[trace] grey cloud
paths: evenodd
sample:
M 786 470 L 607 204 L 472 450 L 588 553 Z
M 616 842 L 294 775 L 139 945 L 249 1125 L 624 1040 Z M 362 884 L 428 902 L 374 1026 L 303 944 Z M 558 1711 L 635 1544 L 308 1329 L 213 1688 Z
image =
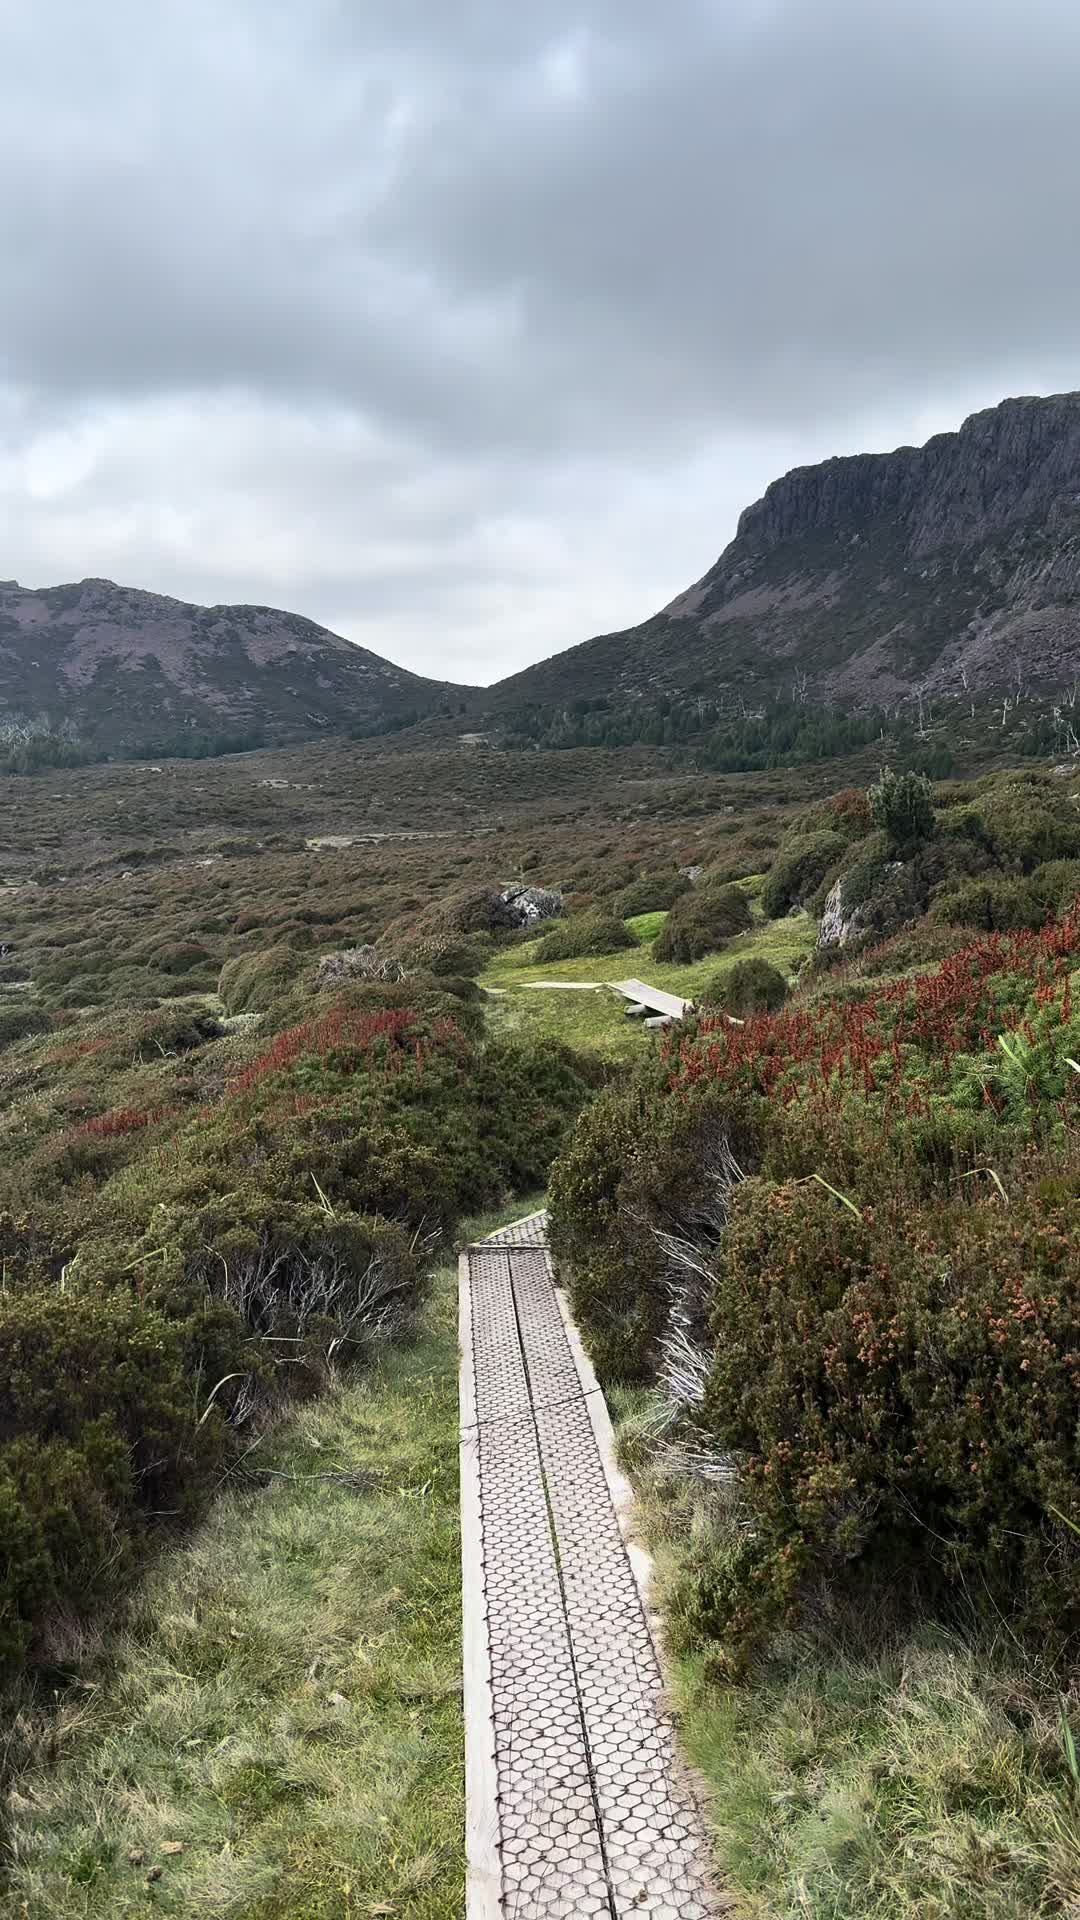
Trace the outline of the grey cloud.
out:
M 282 600 L 344 620 L 368 643 L 418 656 L 441 606 L 471 676 L 480 657 L 546 651 L 645 612 L 713 560 L 740 505 L 777 467 L 947 424 L 1017 385 L 1077 384 L 1080 13 L 1066 0 L 797 0 L 456 0 L 157 0 L 0 3 L 0 505 L 17 551 L 0 554 L 0 574 L 86 555 L 85 571 L 138 570 L 145 583 Z

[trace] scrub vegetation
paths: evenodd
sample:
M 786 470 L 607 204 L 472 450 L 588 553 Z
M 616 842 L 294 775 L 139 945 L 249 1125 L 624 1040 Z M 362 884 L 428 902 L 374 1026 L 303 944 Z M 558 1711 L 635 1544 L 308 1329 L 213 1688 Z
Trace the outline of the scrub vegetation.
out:
M 594 1361 L 623 1408 L 623 1442 L 661 1561 L 663 1609 L 692 1755 L 707 1775 L 723 1873 L 763 1917 L 1070 1913 L 1076 1904 L 1080 1781 L 1071 1759 L 1080 1593 L 1076 1204 L 1080 1191 L 1080 815 L 1072 776 L 997 768 L 934 785 L 909 767 L 885 777 L 866 755 L 781 773 L 689 777 L 646 746 L 504 754 L 381 742 L 132 767 L 64 768 L 25 781 L 0 895 L 0 1533 L 0 1670 L 5 1691 L 3 1899 L 28 1920 L 160 1910 L 271 1918 L 461 1912 L 453 1301 L 447 1257 L 479 1210 L 524 1212 L 549 1179 L 556 1245 Z M 695 1003 L 678 1028 L 646 1033 L 606 983 L 641 977 Z M 546 918 L 521 926 L 511 896 L 539 888 Z

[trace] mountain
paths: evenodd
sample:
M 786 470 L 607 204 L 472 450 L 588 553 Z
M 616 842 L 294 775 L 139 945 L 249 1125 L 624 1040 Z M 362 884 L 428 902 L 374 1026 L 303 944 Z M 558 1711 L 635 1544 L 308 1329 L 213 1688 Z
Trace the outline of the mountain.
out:
M 197 741 L 296 740 L 335 730 L 381 731 L 464 701 L 471 691 L 419 677 L 295 614 L 254 606 L 201 607 L 97 578 L 70 585 L 31 591 L 12 581 L 0 582 L 0 722 L 68 727 L 97 752 L 168 751 Z
M 1018 684 L 1055 691 L 1080 678 L 1080 393 L 1050 397 L 1009 399 L 920 447 L 835 459 L 789 472 L 741 515 L 735 538 L 704 577 L 641 626 L 590 640 L 499 683 L 488 695 L 494 711 L 607 697 L 616 702 L 687 691 L 723 695 L 805 692 L 806 698 L 856 707 L 896 702 L 917 690 L 983 693 Z
M 200 607 L 97 579 L 39 591 L 0 581 L 0 720 L 70 729 L 94 752 L 171 751 L 308 738 L 321 732 L 383 732 L 437 716 L 454 716 L 444 731 L 496 724 L 524 708 L 560 709 L 599 698 L 621 707 L 663 694 L 732 698 L 797 695 L 850 710 L 898 703 L 918 690 L 986 695 L 1003 688 L 1063 692 L 1080 680 L 1080 394 L 1007 400 L 921 447 L 835 459 L 789 472 L 741 515 L 735 538 L 703 578 L 639 627 L 594 638 L 482 691 L 421 678 L 295 614 L 251 606 Z

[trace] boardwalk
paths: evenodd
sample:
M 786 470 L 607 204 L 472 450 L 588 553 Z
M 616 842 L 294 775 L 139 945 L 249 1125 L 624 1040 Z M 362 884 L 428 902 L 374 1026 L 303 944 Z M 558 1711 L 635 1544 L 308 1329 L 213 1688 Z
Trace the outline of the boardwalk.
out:
M 601 1920 L 709 1920 L 723 1905 L 709 1889 L 700 1817 L 677 1766 L 643 1594 L 648 1562 L 623 1537 L 633 1496 L 615 1464 L 605 1404 L 553 1284 L 542 1215 L 536 1215 L 469 1249 L 461 1258 L 462 1488 L 469 1884 L 466 1920 L 548 1920 L 548 1916 L 599 1916 Z
M 637 979 L 629 979 L 624 981 L 611 983 L 615 991 L 635 1005 L 644 1007 L 655 1013 L 671 1019 L 681 1019 L 694 1005 L 691 1000 L 651 986 L 647 983 Z

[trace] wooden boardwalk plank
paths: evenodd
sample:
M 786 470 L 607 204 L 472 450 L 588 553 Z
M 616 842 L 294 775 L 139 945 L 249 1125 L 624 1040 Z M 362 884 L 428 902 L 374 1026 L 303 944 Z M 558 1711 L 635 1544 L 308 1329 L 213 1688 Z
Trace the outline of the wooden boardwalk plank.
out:
M 678 1763 L 648 1611 L 648 1558 L 630 1540 L 632 1493 L 617 1467 L 603 1398 L 556 1288 L 540 1214 L 513 1226 L 462 1255 L 462 1437 L 469 1886 L 467 1920 L 548 1920 L 548 1916 L 595 1915 L 600 1920 L 707 1920 L 724 1908 L 711 1886 L 701 1817 Z
M 640 980 L 630 979 L 611 983 L 615 990 L 632 1003 L 646 1007 L 655 1012 L 678 1019 L 684 1016 L 694 1003 L 690 1000 L 654 987 Z

